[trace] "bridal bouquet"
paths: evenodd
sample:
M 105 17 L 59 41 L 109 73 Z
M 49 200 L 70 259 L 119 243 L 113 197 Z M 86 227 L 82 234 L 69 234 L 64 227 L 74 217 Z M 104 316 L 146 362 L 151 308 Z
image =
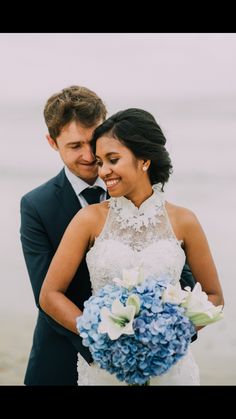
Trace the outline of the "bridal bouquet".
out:
M 187 287 L 182 291 L 179 284 L 175 286 L 167 285 L 167 277 L 145 277 L 140 269 L 123 270 L 123 279 L 113 278 L 113 284 L 109 284 L 100 289 L 98 293 L 85 302 L 83 315 L 77 318 L 77 328 L 83 340 L 83 344 L 90 349 L 93 359 L 101 368 L 106 370 L 110 373 L 116 375 L 117 379 L 132 385 L 146 385 L 151 377 L 158 376 L 164 373 L 182 357 L 184 356 L 191 341 L 191 337 L 195 332 L 195 326 L 203 326 L 223 318 L 222 306 L 214 306 L 208 299 L 206 293 L 202 291 L 201 286 L 198 282 L 192 291 Z

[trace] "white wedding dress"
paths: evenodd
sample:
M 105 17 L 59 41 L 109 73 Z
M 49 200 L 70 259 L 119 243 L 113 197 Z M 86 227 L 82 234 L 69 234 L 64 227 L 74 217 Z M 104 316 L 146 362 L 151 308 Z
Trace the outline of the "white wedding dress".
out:
M 95 241 L 94 245 L 88 252 L 86 258 L 92 284 L 93 294 L 106 284 L 111 283 L 114 277 L 122 278 L 122 268 L 130 269 L 136 267 L 142 267 L 144 274 L 158 276 L 167 274 L 171 279 L 173 285 L 179 282 L 181 273 L 185 262 L 185 254 L 173 231 L 166 211 L 164 195 L 158 185 L 154 185 L 152 195 L 138 208 L 130 201 L 124 197 L 114 198 L 109 198 L 109 212 L 103 229 L 100 235 Z M 162 375 L 151 379 L 150 385 L 199 385 L 199 369 L 189 348 L 186 355 Z M 78 385 L 128 385 L 120 381 L 113 375 L 102 369 L 94 363 L 90 365 L 78 353 Z

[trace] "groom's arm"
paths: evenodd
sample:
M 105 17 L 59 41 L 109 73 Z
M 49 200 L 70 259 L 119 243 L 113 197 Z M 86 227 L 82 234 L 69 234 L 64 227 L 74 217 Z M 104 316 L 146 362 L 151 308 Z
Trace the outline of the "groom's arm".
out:
M 191 289 L 191 291 L 194 287 L 196 282 L 194 278 L 190 269 L 190 268 L 186 262 L 182 271 L 180 280 L 181 288 L 183 289 L 187 286 L 189 286 Z
M 56 322 L 42 310 L 39 304 L 39 297 L 42 285 L 54 253 L 53 249 L 46 231 L 40 218 L 34 206 L 33 206 L 28 198 L 23 197 L 21 201 L 21 222 L 20 233 L 23 252 L 26 265 L 31 283 L 32 288 L 36 305 L 47 322 L 53 330 L 67 338 L 75 348 L 77 352 L 81 352 L 82 341 L 81 337 L 72 332 L 60 325 Z

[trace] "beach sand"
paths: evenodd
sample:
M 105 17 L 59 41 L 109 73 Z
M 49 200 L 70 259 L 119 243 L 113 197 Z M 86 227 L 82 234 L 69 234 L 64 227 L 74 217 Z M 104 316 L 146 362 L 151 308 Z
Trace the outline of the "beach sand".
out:
M 5 320 L 1 325 L 1 338 L 0 361 L 0 385 L 23 385 L 24 377 L 32 342 L 32 337 L 36 316 L 30 316 L 26 315 L 18 316 L 3 315 L 2 313 L 1 318 Z
M 198 363 L 200 369 L 201 385 L 236 385 L 236 379 L 235 357 L 233 347 L 236 343 L 232 341 L 227 353 L 226 349 L 227 345 L 224 345 L 224 350 L 220 351 L 222 347 L 220 343 L 227 335 L 227 330 L 226 325 L 224 320 L 217 324 L 211 325 L 200 331 L 198 340 L 191 345 L 192 350 Z M 4 323 L 1 330 L 0 371 L 0 385 L 23 385 L 24 376 L 31 347 L 33 332 L 36 319 L 36 315 L 8 316 L 4 316 Z

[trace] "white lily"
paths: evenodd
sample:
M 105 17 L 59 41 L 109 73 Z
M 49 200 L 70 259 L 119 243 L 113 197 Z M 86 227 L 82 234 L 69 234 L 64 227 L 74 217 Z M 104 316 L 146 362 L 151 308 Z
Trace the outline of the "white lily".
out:
M 113 301 L 111 312 L 107 307 L 103 307 L 100 313 L 101 317 L 101 321 L 98 328 L 98 333 L 107 333 L 112 341 L 117 339 L 123 334 L 134 334 L 133 326 L 132 326 L 136 310 L 135 305 L 129 305 L 125 306 L 117 299 Z
M 142 268 L 136 268 L 132 269 L 123 269 L 122 274 L 122 280 L 118 278 L 114 278 L 113 281 L 119 285 L 124 287 L 130 290 L 131 289 L 137 285 L 143 282 L 144 278 L 144 274 Z
M 163 302 L 165 303 L 178 304 L 178 305 L 182 303 L 185 299 L 187 297 L 188 293 L 187 291 L 182 290 L 179 283 L 178 283 L 174 286 L 170 284 L 169 284 L 163 293 L 162 298 Z
M 135 307 L 135 315 L 137 315 L 139 313 L 141 304 L 139 296 L 137 294 L 133 294 L 129 296 L 126 303 L 127 306 L 130 305 Z
M 202 289 L 201 284 L 197 282 L 195 286 L 191 292 L 190 287 L 186 287 L 187 295 L 185 300 L 180 305 L 186 309 L 185 315 L 197 326 L 204 326 L 208 324 L 219 320 L 223 318 L 222 305 L 216 306 L 208 300 L 208 296 Z

